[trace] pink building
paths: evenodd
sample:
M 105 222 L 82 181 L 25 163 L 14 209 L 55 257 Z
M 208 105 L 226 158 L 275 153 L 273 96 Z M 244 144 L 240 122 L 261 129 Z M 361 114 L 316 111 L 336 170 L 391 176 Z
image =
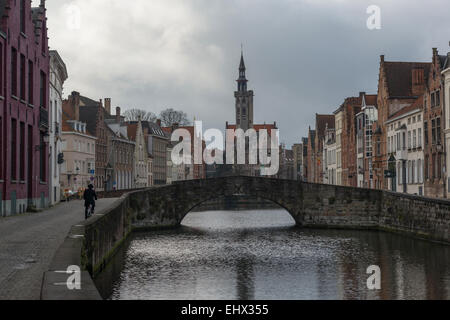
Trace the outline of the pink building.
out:
M 32 206 L 39 208 L 46 207 L 49 201 L 48 144 L 49 56 L 46 21 L 45 1 L 41 0 L 39 7 L 31 8 L 31 0 L 5 0 L 0 2 L 0 148 L 1 152 L 0 163 L 0 216 L 7 216 L 22 213 Z

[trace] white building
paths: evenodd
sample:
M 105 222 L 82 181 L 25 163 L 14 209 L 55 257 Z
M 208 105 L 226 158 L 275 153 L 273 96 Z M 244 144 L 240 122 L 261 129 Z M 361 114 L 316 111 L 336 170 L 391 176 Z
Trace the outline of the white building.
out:
M 373 123 L 378 120 L 378 113 L 375 103 L 376 105 L 377 95 L 367 95 L 364 93 L 362 101 L 362 105 L 361 112 L 356 115 L 357 152 L 357 177 L 358 187 L 363 188 L 373 188 L 373 158 L 372 160 L 373 152 L 372 144 L 373 130 Z
M 62 137 L 62 105 L 63 85 L 68 76 L 67 70 L 65 64 L 61 58 L 57 51 L 50 51 L 50 66 L 49 89 L 49 174 L 49 194 L 50 206 L 60 202 L 61 196 L 61 189 L 60 180 L 61 166 L 63 162 Z
M 334 112 L 335 118 L 336 141 L 336 184 L 338 185 L 342 185 L 342 151 L 341 147 L 342 147 L 343 124 L 343 109 L 341 106 L 339 109 Z
M 423 135 L 423 97 L 420 97 L 410 106 L 404 108 L 392 116 L 392 118 L 386 122 L 386 127 L 388 132 L 387 143 L 387 149 L 390 156 L 390 169 L 395 172 L 395 179 L 389 179 L 389 188 L 394 191 L 411 194 L 424 195 L 424 166 Z M 394 185 L 391 181 L 395 181 Z
M 323 146 L 323 175 L 324 179 L 323 183 L 328 184 L 337 185 L 337 163 L 336 146 L 337 148 L 336 141 L 336 133 L 335 129 L 328 129 L 328 126 L 325 131 L 325 134 Z

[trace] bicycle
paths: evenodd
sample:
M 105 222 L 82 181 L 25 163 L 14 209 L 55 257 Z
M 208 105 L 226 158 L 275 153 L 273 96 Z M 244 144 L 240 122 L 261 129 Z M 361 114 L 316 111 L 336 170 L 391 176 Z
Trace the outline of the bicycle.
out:
M 88 207 L 86 207 L 85 212 L 85 219 L 87 219 L 91 217 L 93 213 L 93 205 L 91 204 L 90 203 Z

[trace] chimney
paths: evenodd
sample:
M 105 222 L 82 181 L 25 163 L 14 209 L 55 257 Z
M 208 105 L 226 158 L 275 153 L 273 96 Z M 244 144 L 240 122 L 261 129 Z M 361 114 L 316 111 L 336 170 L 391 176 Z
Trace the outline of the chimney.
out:
M 424 92 L 425 88 L 425 84 L 424 69 L 422 68 L 413 68 L 412 73 L 412 91 L 413 95 L 419 96 L 420 95 Z
M 157 119 L 157 121 L 156 122 L 159 127 L 161 127 L 161 119 Z
M 366 94 L 366 92 L 360 92 L 359 94 L 359 98 L 362 99 Z
M 438 52 L 437 48 L 432 48 L 433 52 L 433 56 L 435 56 L 439 53 Z
M 80 103 L 80 94 L 79 92 L 73 91 L 70 98 L 72 107 L 74 111 L 75 119 L 73 120 L 79 121 L 80 119 L 79 113 Z
M 103 107 L 103 103 L 102 99 L 99 99 L 99 104 L 102 108 Z
M 116 123 L 120 124 L 121 120 L 121 109 L 120 107 L 116 107 Z
M 105 100 L 105 109 L 108 115 L 111 115 L 111 98 L 107 98 L 103 99 Z

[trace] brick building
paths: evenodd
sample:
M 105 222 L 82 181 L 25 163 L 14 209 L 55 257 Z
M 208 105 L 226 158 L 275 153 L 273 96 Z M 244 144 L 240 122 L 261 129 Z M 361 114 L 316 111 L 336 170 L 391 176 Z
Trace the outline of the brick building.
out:
M 392 189 L 395 182 L 395 176 L 392 175 L 395 170 L 395 158 L 391 158 L 387 151 L 387 131 L 385 125 L 388 120 L 396 113 L 403 108 L 409 106 L 414 103 L 417 98 L 424 93 L 430 71 L 431 64 L 418 62 L 387 62 L 382 54 L 380 58 L 379 80 L 377 101 L 378 109 L 378 120 L 374 125 L 373 145 L 377 151 L 374 157 L 374 183 L 376 188 L 383 189 Z M 389 160 L 391 160 L 391 167 L 389 167 Z
M 154 185 L 163 185 L 167 184 L 167 148 L 170 141 L 170 136 L 163 131 L 161 127 L 161 121 L 158 119 L 156 123 L 147 121 L 142 121 L 142 125 L 144 133 L 145 139 L 147 142 L 147 149 L 149 153 L 153 160 L 152 162 L 153 182 Z
M 120 107 L 116 107 L 116 115 L 114 116 L 108 113 L 104 121 L 106 125 L 106 133 L 108 138 L 107 159 L 107 167 L 111 169 L 111 175 L 106 178 L 107 190 L 125 190 L 134 188 L 137 182 L 134 171 L 135 171 L 135 164 L 137 160 L 135 158 L 135 151 L 136 143 L 129 138 L 127 125 L 124 123 L 124 119 L 121 115 L 121 111 Z
M 444 83 L 442 74 L 447 60 L 447 55 L 439 55 L 437 48 L 433 48 L 432 57 L 432 63 L 429 72 L 424 95 L 424 117 L 423 122 L 425 138 L 424 150 L 425 162 L 424 164 L 425 168 L 425 197 L 447 198 L 445 170 L 445 145 L 444 141 L 445 137 L 444 96 L 450 92 L 444 93 Z
M 307 148 L 306 154 L 307 152 L 306 163 L 306 181 L 312 184 L 315 180 L 315 164 L 316 160 L 315 143 L 316 130 L 311 130 L 310 126 L 308 132 L 307 144 Z
M 32 206 L 40 208 L 46 207 L 49 202 L 49 149 L 48 144 L 49 132 L 49 57 L 45 1 L 41 0 L 39 7 L 31 7 L 31 0 L 22 0 L 16 1 L 6 0 L 0 2 L 0 150 L 2 150 L 0 160 L 0 217 L 22 213 Z
M 314 171 L 314 178 L 312 182 L 317 183 L 324 183 L 323 158 L 324 160 L 323 152 L 323 146 L 326 134 L 326 130 L 335 128 L 335 115 L 322 115 L 316 114 L 316 122 L 314 142 L 314 150 L 315 154 L 314 159 L 316 160 L 312 163 Z
M 103 190 L 107 181 L 107 177 L 110 177 L 112 168 L 107 168 L 108 158 L 108 138 L 107 129 L 105 123 L 105 116 L 110 113 L 110 104 L 108 113 L 108 105 L 105 104 L 106 110 L 103 107 L 102 101 L 95 101 L 87 97 L 81 96 L 79 92 L 74 91 L 67 99 L 63 101 L 63 108 L 67 108 L 69 107 L 79 113 L 76 116 L 78 120 L 87 124 L 87 132 L 91 135 L 97 138 L 95 152 L 96 150 L 95 161 L 95 179 L 93 184 L 98 191 Z
M 342 185 L 357 187 L 358 182 L 357 181 L 358 174 L 357 165 L 357 143 L 356 120 L 356 116 L 361 110 L 363 93 L 360 93 L 359 97 L 350 97 L 346 98 L 342 106 L 342 125 L 341 148 L 342 178 Z

